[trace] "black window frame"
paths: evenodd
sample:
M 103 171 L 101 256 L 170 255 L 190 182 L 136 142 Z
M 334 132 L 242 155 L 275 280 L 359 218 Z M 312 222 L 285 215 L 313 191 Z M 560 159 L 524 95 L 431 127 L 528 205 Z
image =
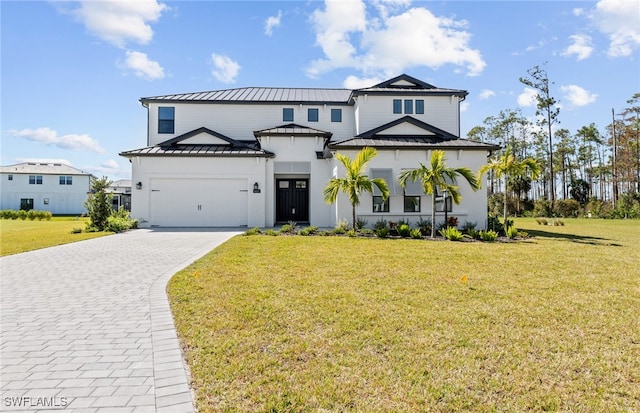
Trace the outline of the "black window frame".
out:
M 402 114 L 402 108 L 403 110 L 402 103 L 402 99 L 393 99 L 393 113 L 396 114 Z
M 308 113 L 308 122 L 319 122 L 319 109 L 317 108 L 308 108 L 307 115 Z M 313 117 L 312 114 L 315 114 Z
M 175 107 L 169 106 L 158 106 L 158 134 L 175 134 Z M 169 112 L 170 109 L 171 116 L 166 115 L 168 114 L 163 114 L 163 112 Z
M 42 185 L 43 181 L 43 176 L 41 175 L 30 175 L 29 178 L 29 184 L 32 185 Z
M 411 99 L 405 99 L 403 105 L 405 115 L 406 114 L 413 114 L 413 100 Z
M 13 176 L 14 175 L 10 174 L 8 176 L 8 181 L 13 181 Z
M 415 102 L 415 113 L 418 114 L 424 114 L 424 100 L 422 99 L 417 99 Z
M 406 213 L 410 213 L 421 212 L 421 196 L 411 195 L 404 195 L 404 212 Z M 417 211 L 415 208 L 416 204 L 415 200 L 417 199 Z M 410 204 L 408 204 L 407 200 L 411 200 Z M 412 207 L 408 208 L 409 205 Z
M 294 109 L 292 108 L 283 108 L 282 117 L 282 121 L 285 122 L 294 122 Z
M 333 122 L 337 123 L 342 122 L 342 109 L 338 108 L 332 108 L 331 111 L 331 122 Z
M 72 185 L 72 176 L 60 176 L 59 179 L 59 185 Z
M 373 195 L 372 198 L 372 212 L 375 213 L 386 213 L 390 212 L 390 198 L 387 198 L 387 200 L 383 200 L 383 197 L 379 195 Z M 382 207 L 377 210 L 376 209 L 376 205 L 382 205 Z

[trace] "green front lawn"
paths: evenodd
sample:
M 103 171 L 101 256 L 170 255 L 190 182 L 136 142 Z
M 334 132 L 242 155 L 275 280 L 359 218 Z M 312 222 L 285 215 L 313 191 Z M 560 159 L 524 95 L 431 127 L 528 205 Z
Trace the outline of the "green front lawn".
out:
M 534 220 L 516 219 L 516 226 L 530 232 L 536 238 L 512 243 L 463 243 L 459 242 L 336 237 L 238 236 L 179 273 L 170 281 L 168 289 L 178 331 L 190 366 L 199 412 L 224 411 L 360 411 L 364 412 L 435 411 L 640 411 L 640 252 L 640 221 L 565 220 L 565 227 L 538 226 Z
M 26 220 L 10 220 L 4 219 L 0 220 L 0 256 L 9 255 L 33 250 L 102 236 L 112 234 L 109 232 L 101 232 L 72 234 L 71 231 L 77 228 L 84 230 L 89 218 L 61 217 L 53 217 L 50 221 Z

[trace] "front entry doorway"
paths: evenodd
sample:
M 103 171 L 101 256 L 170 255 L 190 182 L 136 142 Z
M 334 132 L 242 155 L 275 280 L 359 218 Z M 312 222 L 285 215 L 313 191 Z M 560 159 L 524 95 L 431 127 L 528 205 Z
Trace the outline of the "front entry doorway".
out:
M 304 223 L 309 222 L 309 180 L 304 178 L 299 178 L 291 179 L 276 179 L 276 222 L 281 223 L 292 221 L 299 223 Z

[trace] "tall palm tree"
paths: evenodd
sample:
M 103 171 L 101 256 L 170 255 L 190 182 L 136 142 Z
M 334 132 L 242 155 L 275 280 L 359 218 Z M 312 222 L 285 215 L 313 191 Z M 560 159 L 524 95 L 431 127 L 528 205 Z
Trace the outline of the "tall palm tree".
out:
M 398 177 L 401 186 L 404 188 L 408 180 L 421 182 L 424 193 L 432 196 L 431 221 L 431 237 L 435 238 L 435 214 L 436 196 L 438 188 L 450 194 L 452 199 L 455 204 L 459 204 L 462 198 L 457 185 L 457 178 L 461 177 L 465 179 L 474 191 L 480 188 L 479 182 L 477 178 L 470 169 L 465 167 L 457 168 L 451 168 L 446 166 L 446 160 L 444 151 L 435 149 L 432 153 L 429 166 L 421 163 L 419 168 L 407 170 L 403 171 Z
M 483 174 L 491 170 L 498 179 L 504 178 L 504 201 L 503 216 L 505 233 L 508 228 L 508 215 L 507 200 L 509 176 L 518 177 L 525 177 L 528 173 L 533 180 L 538 178 L 542 169 L 539 163 L 534 158 L 528 158 L 521 160 L 516 160 L 515 156 L 511 153 L 511 147 L 507 146 L 504 154 L 491 162 L 481 167 L 478 173 L 478 180 L 480 181 Z
M 389 199 L 389 187 L 383 178 L 375 178 L 371 179 L 365 174 L 365 170 L 367 163 L 377 155 L 376 149 L 371 147 L 365 147 L 358 153 L 353 161 L 347 156 L 336 152 L 336 158 L 343 164 L 346 169 L 346 175 L 341 178 L 332 178 L 324 189 L 323 194 L 324 199 L 327 204 L 332 204 L 336 202 L 338 194 L 341 191 L 345 193 L 352 206 L 352 227 L 356 231 L 356 206 L 360 204 L 360 194 L 363 192 L 373 192 L 374 185 L 380 190 L 383 200 Z

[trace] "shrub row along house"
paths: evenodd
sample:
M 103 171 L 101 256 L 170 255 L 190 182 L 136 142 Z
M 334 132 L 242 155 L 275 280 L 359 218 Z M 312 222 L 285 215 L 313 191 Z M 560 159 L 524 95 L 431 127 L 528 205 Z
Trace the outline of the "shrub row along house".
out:
M 0 210 L 8 209 L 17 210 L 45 210 L 55 214 L 79 215 L 87 211 L 84 205 L 90 190 L 92 174 L 77 169 L 61 163 L 43 163 L 27 162 L 18 164 L 0 167 Z
M 352 157 L 363 147 L 376 147 L 378 154 L 368 165 L 368 176 L 385 178 L 390 188 L 390 196 L 385 202 L 377 191 L 362 196 L 356 214 L 371 224 L 379 219 L 416 221 L 431 214 L 431 203 L 418 182 L 408 184 L 403 190 L 396 177 L 403 171 L 427 163 L 433 150 L 445 150 L 448 166 L 469 168 L 475 171 L 485 164 L 489 154 L 497 146 L 460 139 L 460 104 L 468 93 L 462 90 L 439 88 L 407 75 L 402 75 L 371 87 L 354 90 L 257 87 L 141 98 L 141 102 L 148 110 L 147 147 L 121 152 L 132 164 L 132 217 L 140 220 L 140 226 L 175 226 L 268 227 L 291 221 L 330 228 L 342 220 L 351 221 L 351 205 L 343 195 L 334 205 L 327 205 L 323 199 L 323 189 L 329 180 L 344 173 L 344 168 L 333 156 L 336 152 Z M 462 204 L 454 205 L 449 214 L 484 227 L 487 217 L 487 197 L 485 191 L 473 191 L 461 184 Z M 438 205 L 445 205 L 441 192 L 437 197 Z

